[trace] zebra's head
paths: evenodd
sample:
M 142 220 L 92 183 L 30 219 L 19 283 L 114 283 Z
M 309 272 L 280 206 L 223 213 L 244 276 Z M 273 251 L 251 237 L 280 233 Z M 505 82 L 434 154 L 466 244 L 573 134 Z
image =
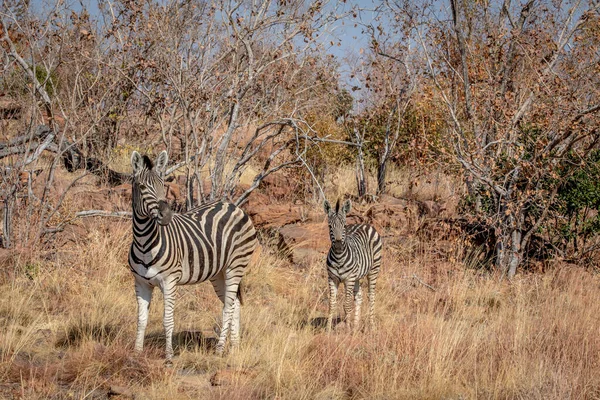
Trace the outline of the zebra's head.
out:
M 324 209 L 328 217 L 329 233 L 333 248 L 337 250 L 340 250 L 345 242 L 346 238 L 346 216 L 351 208 L 351 202 L 348 198 L 340 207 L 340 200 L 338 199 L 334 210 L 326 199 L 324 203 Z
M 161 152 L 154 163 L 151 160 L 147 155 L 142 156 L 137 151 L 133 151 L 131 158 L 133 170 L 132 199 L 134 214 L 143 217 L 150 217 L 156 219 L 159 224 L 166 225 L 172 220 L 172 212 L 166 200 L 165 188 L 163 179 L 165 174 L 168 157 L 166 150 Z

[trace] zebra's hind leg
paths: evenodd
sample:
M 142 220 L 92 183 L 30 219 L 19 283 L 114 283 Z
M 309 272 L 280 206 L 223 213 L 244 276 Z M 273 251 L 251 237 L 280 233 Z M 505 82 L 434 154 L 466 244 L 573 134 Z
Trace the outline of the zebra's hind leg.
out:
M 238 296 L 238 289 L 241 277 L 225 277 L 225 271 L 220 276 L 212 280 L 213 286 L 219 297 L 223 303 L 223 314 L 222 325 L 218 342 L 215 350 L 217 354 L 222 355 L 225 349 L 226 341 L 230 331 L 232 332 L 232 345 L 239 343 L 239 330 L 240 304 Z M 233 343 L 235 339 L 238 343 Z M 234 335 L 234 330 L 237 331 Z
M 241 307 L 241 303 L 240 298 L 241 297 L 237 296 L 234 302 L 234 309 L 232 318 L 230 339 L 231 341 L 231 348 L 235 348 L 239 347 L 240 339 L 240 329 Z
M 230 336 L 232 347 L 236 347 L 239 345 L 240 337 L 240 328 L 241 306 L 241 296 L 238 294 L 235 298 L 233 315 L 231 325 L 231 336 Z M 225 304 L 225 281 L 222 273 L 217 276 L 211 280 L 215 292 L 223 304 Z M 241 284 L 237 287 L 240 288 Z
M 214 290 L 220 301 L 224 304 L 225 302 L 225 286 L 224 273 L 221 271 L 214 277 L 209 280 L 213 286 Z M 219 336 L 222 329 L 222 327 L 218 329 L 215 326 L 214 330 Z
M 374 311 L 376 291 L 376 286 L 379 269 L 378 268 L 373 270 L 369 273 L 367 277 L 368 283 L 369 310 L 369 321 L 370 329 L 373 330 L 375 329 L 374 320 Z
M 152 297 L 153 287 L 147 283 L 140 280 L 136 279 L 135 286 L 138 308 L 138 314 L 137 333 L 135 343 L 135 351 L 139 352 L 143 350 L 144 338 L 146 326 L 147 326 L 149 309 Z
M 362 300 L 362 289 L 358 278 L 355 283 L 354 290 L 354 316 L 353 331 L 357 331 L 359 327 L 360 323 L 360 315 Z

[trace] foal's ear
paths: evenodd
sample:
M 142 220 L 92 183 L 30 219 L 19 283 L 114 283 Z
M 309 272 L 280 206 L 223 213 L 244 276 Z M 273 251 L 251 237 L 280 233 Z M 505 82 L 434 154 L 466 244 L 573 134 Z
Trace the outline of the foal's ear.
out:
M 348 199 L 343 203 L 342 210 L 344 214 L 348 214 L 351 209 L 351 203 L 350 199 Z
M 324 210 L 326 214 L 329 214 L 331 209 L 331 206 L 329 202 L 327 201 L 329 200 L 324 200 Z
M 166 172 L 166 168 L 168 161 L 168 155 L 166 151 L 167 150 L 163 150 L 158 156 L 155 163 L 155 170 L 160 174 L 158 175 L 164 176 L 165 172 Z
M 136 174 L 143 168 L 144 164 L 143 157 L 138 152 L 134 150 L 132 153 L 131 158 L 131 164 L 133 169 L 133 173 Z

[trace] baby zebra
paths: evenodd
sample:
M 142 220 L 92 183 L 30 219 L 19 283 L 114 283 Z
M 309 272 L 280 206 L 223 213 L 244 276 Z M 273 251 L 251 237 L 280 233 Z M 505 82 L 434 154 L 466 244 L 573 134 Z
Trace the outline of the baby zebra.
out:
M 334 209 L 332 209 L 330 203 L 325 199 L 324 208 L 328 217 L 329 233 L 332 244 L 327 257 L 328 282 L 330 291 L 329 300 L 329 312 L 327 326 L 327 330 L 331 332 L 333 316 L 336 310 L 338 283 L 343 282 L 345 286 L 345 297 L 344 304 L 345 318 L 347 322 L 352 309 L 353 296 L 355 301 L 355 309 L 353 331 L 358 328 L 362 298 L 362 292 L 359 280 L 366 276 L 368 281 L 369 307 L 369 322 L 373 328 L 373 318 L 376 283 L 382 260 L 381 254 L 382 244 L 380 236 L 373 226 L 365 224 L 346 225 L 346 216 L 351 208 L 351 200 L 346 200 L 341 208 L 339 198 Z
M 176 286 L 197 283 L 209 280 L 223 305 L 222 327 L 216 349 L 217 353 L 222 353 L 230 331 L 232 345 L 237 345 L 239 341 L 240 307 L 241 301 L 240 284 L 245 270 L 257 245 L 256 233 L 250 218 L 240 209 L 233 204 L 218 202 L 204 204 L 183 214 L 174 213 L 165 201 L 165 190 L 163 178 L 167 163 L 167 153 L 162 151 L 154 164 L 149 158 L 134 151 L 131 158 L 133 170 L 132 200 L 133 212 L 133 240 L 129 255 L 129 265 L 134 276 L 138 307 L 138 323 L 135 350 L 142 351 L 153 288 L 158 286 L 164 295 L 164 325 L 166 340 L 166 359 L 169 363 L 173 355 L 172 343 L 174 302 Z

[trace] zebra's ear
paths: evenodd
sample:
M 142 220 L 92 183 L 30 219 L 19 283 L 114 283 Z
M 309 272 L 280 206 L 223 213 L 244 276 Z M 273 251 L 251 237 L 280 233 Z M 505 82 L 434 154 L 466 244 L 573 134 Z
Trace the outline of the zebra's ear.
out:
M 328 200 L 325 200 L 324 203 L 324 210 L 327 215 L 330 213 L 331 207 L 330 202 L 329 204 Z
M 351 203 L 350 199 L 347 199 L 343 204 L 342 210 L 344 214 L 348 214 L 351 209 Z
M 144 164 L 143 158 L 142 157 L 138 152 L 134 150 L 132 153 L 131 158 L 131 162 L 133 170 L 133 173 L 136 174 L 143 168 Z
M 162 176 L 166 172 L 166 168 L 168 161 L 168 155 L 166 151 L 167 150 L 163 150 L 158 156 L 155 163 L 155 170 Z

